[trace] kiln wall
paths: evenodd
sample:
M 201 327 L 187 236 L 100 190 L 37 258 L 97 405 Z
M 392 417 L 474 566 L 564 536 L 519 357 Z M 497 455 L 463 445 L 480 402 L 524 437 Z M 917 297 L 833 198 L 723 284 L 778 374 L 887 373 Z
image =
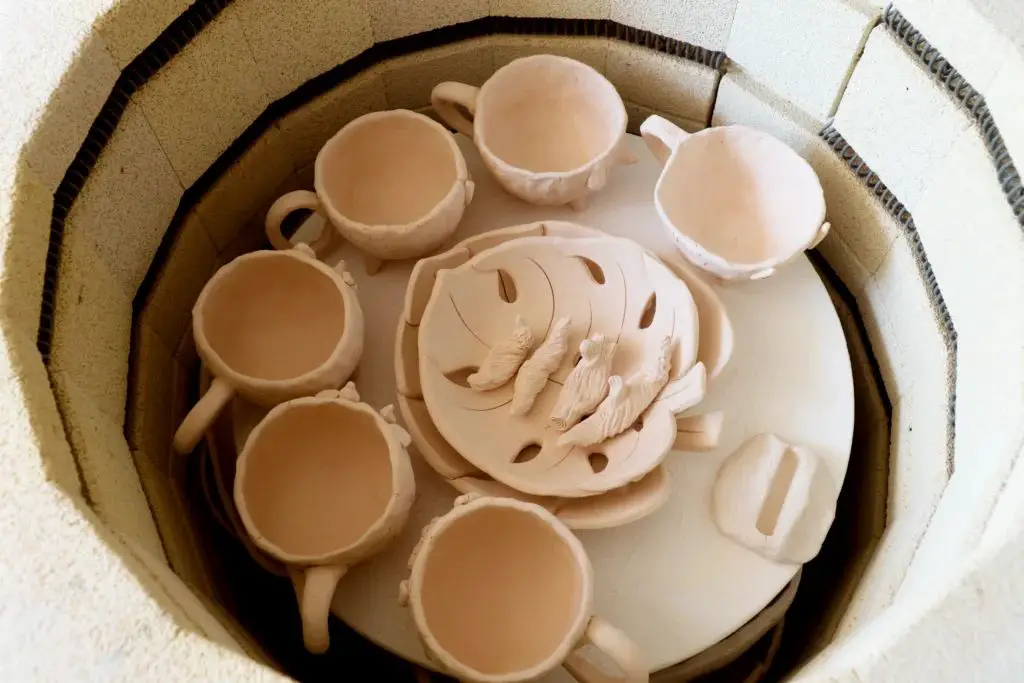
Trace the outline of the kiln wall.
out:
M 0 598 L 13 625 L 0 634 L 4 670 L 13 679 L 51 677 L 224 680 L 277 677 L 245 656 L 261 658 L 246 634 L 212 602 L 200 544 L 190 532 L 180 490 L 183 461 L 169 457 L 169 429 L 185 404 L 194 361 L 187 333 L 188 312 L 200 287 L 219 264 L 253 245 L 248 227 L 280 191 L 309 184 L 309 165 L 320 142 L 346 120 L 374 108 L 427 106 L 430 85 L 444 77 L 480 83 L 501 64 L 526 52 L 557 51 L 589 62 L 611 78 L 628 102 L 632 128 L 652 111 L 666 114 L 690 129 L 731 122 L 760 126 L 791 144 L 815 166 L 826 189 L 832 232 L 819 250 L 856 298 L 892 407 L 887 527 L 829 647 L 799 673 L 797 680 L 1010 679 L 1024 656 L 1014 644 L 1024 586 L 1014 567 L 1024 560 L 1024 315 L 1024 198 L 1013 158 L 1024 159 L 1024 62 L 1018 45 L 991 21 L 992 2 L 905 0 L 888 9 L 858 0 L 675 2 L 480 0 L 297 0 L 285 10 L 272 1 L 77 0 L 65 3 L 24 3 L 0 16 L 0 55 L 6 96 L 0 100 L 0 321 L 2 328 L 3 573 Z M 551 15 L 618 26 L 591 37 L 511 36 L 485 17 Z M 289 92 L 346 61 L 352 77 L 291 112 Z M 172 23 L 189 39 L 170 61 L 143 51 Z M 377 63 L 362 58 L 392 41 L 434 30 L 433 38 L 407 39 L 408 53 Z M 466 41 L 446 27 L 469 22 L 486 29 Z

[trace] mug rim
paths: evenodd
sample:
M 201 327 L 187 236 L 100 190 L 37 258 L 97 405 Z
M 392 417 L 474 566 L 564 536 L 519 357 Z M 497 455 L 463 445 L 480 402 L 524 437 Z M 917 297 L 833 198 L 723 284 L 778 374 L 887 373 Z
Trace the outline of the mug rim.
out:
M 469 179 L 468 165 L 454 137 L 444 126 L 425 115 L 406 109 L 392 109 L 364 114 L 348 122 L 325 142 L 317 154 L 314 164 L 314 190 L 330 222 L 361 233 L 375 232 L 379 234 L 385 231 L 394 236 L 405 236 L 433 220 L 448 206 L 458 199 L 456 195 Z M 448 191 L 430 210 L 413 221 L 402 223 L 367 224 L 348 217 L 335 206 L 324 186 L 324 173 L 322 169 L 326 159 L 343 138 L 378 119 L 404 118 L 426 124 L 432 133 L 443 137 L 451 153 L 456 175 Z
M 604 162 L 615 153 L 627 131 L 628 117 L 622 97 L 608 78 L 586 63 L 562 55 L 538 54 L 516 58 L 498 69 L 481 85 L 477 98 L 478 103 L 482 103 L 486 92 L 494 88 L 494 83 L 499 74 L 518 69 L 531 62 L 557 62 L 575 69 L 582 69 L 590 72 L 604 83 L 616 97 L 618 105 L 615 111 L 618 115 L 617 134 L 607 148 L 578 167 L 565 171 L 532 171 L 510 164 L 495 154 L 487 144 L 482 132 L 481 120 L 485 118 L 482 109 L 478 107 L 473 120 L 473 139 L 479 152 L 490 163 L 499 168 L 501 172 L 520 177 L 539 180 L 548 179 L 554 180 L 575 176 L 591 169 Z
M 193 335 L 198 354 L 207 365 L 212 375 L 224 380 L 241 393 L 248 395 L 265 390 L 274 391 L 286 391 L 295 389 L 318 378 L 337 364 L 341 356 L 349 351 L 356 333 L 349 317 L 359 304 L 354 292 L 345 282 L 341 275 L 315 258 L 296 251 L 297 247 L 289 250 L 259 250 L 239 256 L 220 268 L 204 286 L 193 307 L 192 314 Z M 328 277 L 340 294 L 345 314 L 345 323 L 330 355 L 318 366 L 300 375 L 285 379 L 265 379 L 244 374 L 231 367 L 209 341 L 205 332 L 205 306 L 214 289 L 235 273 L 241 263 L 268 259 L 287 257 L 312 267 Z
M 424 536 L 414 550 L 410 563 L 410 577 L 408 581 L 409 598 L 408 602 L 418 631 L 427 650 L 439 659 L 449 672 L 457 677 L 485 683 L 512 683 L 533 679 L 561 665 L 571 654 L 582 638 L 593 615 L 593 568 L 581 541 L 551 512 L 538 505 L 509 498 L 464 494 L 455 499 L 455 507 L 444 515 L 434 520 L 423 529 Z M 532 515 L 544 522 L 563 540 L 573 554 L 580 579 L 580 596 L 573 622 L 554 651 L 544 659 L 527 669 L 500 674 L 485 674 L 461 662 L 442 647 L 428 625 L 422 599 L 422 585 L 429 557 L 438 538 L 454 524 L 463 518 L 487 508 L 505 508 Z
M 826 218 L 826 210 L 823 186 L 810 163 L 788 145 L 769 133 L 741 124 L 730 124 L 722 126 L 711 126 L 695 133 L 690 134 L 671 150 L 655 184 L 654 195 L 654 204 L 662 223 L 679 249 L 689 257 L 694 256 L 700 260 L 693 265 L 727 279 L 733 279 L 784 264 L 806 249 L 820 229 Z M 678 160 L 687 144 L 694 138 L 729 135 L 730 131 L 740 132 L 745 135 L 753 135 L 763 140 L 769 141 L 781 151 L 805 166 L 814 180 L 817 190 L 813 195 L 820 208 L 820 216 L 802 241 L 803 247 L 790 249 L 757 262 L 736 261 L 709 249 L 695 239 L 667 215 L 661 199 L 661 194 L 669 169 Z
M 273 408 L 257 425 L 250 434 L 238 457 L 233 492 L 235 504 L 248 535 L 259 548 L 286 564 L 295 565 L 310 565 L 327 564 L 343 561 L 355 562 L 361 559 L 359 551 L 370 547 L 374 539 L 386 525 L 393 514 L 401 497 L 401 485 L 400 466 L 396 453 L 404 449 L 387 421 L 366 403 L 353 401 L 337 396 L 305 396 L 281 403 Z M 370 415 L 378 431 L 385 440 L 391 472 L 391 489 L 388 502 L 381 514 L 367 527 L 357 540 L 344 547 L 325 553 L 313 555 L 304 555 L 285 551 L 265 537 L 251 517 L 243 488 L 248 469 L 248 459 L 256 443 L 266 427 L 287 412 L 326 404 L 335 404 L 345 409 Z

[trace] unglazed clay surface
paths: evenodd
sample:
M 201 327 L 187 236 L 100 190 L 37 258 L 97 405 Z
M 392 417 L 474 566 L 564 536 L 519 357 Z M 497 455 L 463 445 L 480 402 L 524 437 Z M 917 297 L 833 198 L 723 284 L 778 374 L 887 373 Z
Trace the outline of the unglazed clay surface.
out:
M 726 280 L 764 278 L 801 252 L 816 245 L 828 232 L 823 191 L 813 168 L 784 143 L 766 133 L 739 125 L 710 128 L 691 135 L 655 114 L 646 120 L 640 130 L 652 153 L 665 166 L 654 191 L 655 204 L 672 239 L 692 263 Z
M 363 350 L 364 322 L 353 281 L 341 261 L 332 269 L 316 260 L 309 248 L 303 245 L 283 252 L 260 251 L 247 254 L 222 267 L 203 288 L 193 309 L 193 333 L 199 357 L 214 376 L 211 386 L 181 424 L 173 440 L 177 452 L 190 452 L 215 418 L 236 392 L 261 405 L 270 406 L 283 401 L 340 386 L 353 373 Z
M 282 196 L 269 210 L 266 220 L 268 238 L 276 248 L 287 248 L 290 243 L 281 233 L 281 224 L 287 213 L 302 208 L 323 212 L 341 236 L 355 244 L 370 257 L 371 271 L 379 267 L 379 261 L 423 256 L 436 250 L 452 235 L 473 195 L 473 183 L 469 178 L 464 158 L 450 133 L 443 126 L 423 115 L 403 109 L 367 114 L 352 121 L 327 142 L 318 154 L 315 165 L 315 193 L 298 191 Z M 316 241 L 319 251 L 329 244 L 329 232 Z
M 854 422 L 852 383 L 845 338 L 827 292 L 806 257 L 801 256 L 771 278 L 757 283 L 710 287 L 728 313 L 735 343 L 729 364 L 708 383 L 708 393 L 696 410 L 704 414 L 726 411 L 718 447 L 708 452 L 667 456 L 660 467 L 672 476 L 672 494 L 655 513 L 623 527 L 577 532 L 596 570 L 595 601 L 596 611 L 627 632 L 643 650 L 649 669 L 655 671 L 705 651 L 758 615 L 792 580 L 800 566 L 766 560 L 720 533 L 711 516 L 710 501 L 717 471 L 725 457 L 750 435 L 771 430 L 816 452 L 837 483 L 843 480 Z M 469 248 L 486 248 L 505 239 L 494 228 L 514 225 L 521 234 L 567 235 L 567 220 L 581 222 L 608 235 L 630 238 L 660 257 L 679 257 L 650 200 L 660 170 L 638 137 L 628 140 L 640 163 L 617 171 L 614 180 L 580 214 L 567 207 L 536 207 L 508 195 L 490 175 L 470 141 L 459 136 L 459 142 L 478 190 L 455 236 Z M 456 490 L 420 457 L 412 457 L 418 493 L 406 531 L 376 556 L 352 568 L 336 589 L 333 613 L 372 641 L 426 668 L 438 668 L 425 654 L 407 613 L 394 599 L 397 584 L 408 575 L 407 560 L 425 524 L 450 510 Z M 408 287 L 414 263 L 396 261 L 372 278 L 357 268 L 353 270 L 366 319 L 368 343 L 359 366 L 360 392 L 368 403 L 377 407 L 396 401 L 395 331 L 406 316 L 403 306 L 405 295 L 430 295 Z M 352 262 L 361 256 L 354 245 L 339 242 L 324 258 L 331 263 L 340 256 Z M 296 237 L 311 240 L 320 232 L 322 217 L 312 216 Z M 543 683 L 568 683 L 573 679 L 562 667 L 540 678 Z M 573 501 L 592 505 L 620 491 Z M 426 410 L 420 398 L 405 401 Z M 418 321 L 423 309 L 407 311 Z
M 638 683 L 649 680 L 639 649 L 625 635 L 593 615 L 593 570 L 581 543 L 555 517 L 539 506 L 504 498 L 477 497 L 469 493 L 456 501 L 455 509 L 427 525 L 409 560 L 410 578 L 399 587 L 399 602 L 408 605 L 421 639 L 434 660 L 461 680 L 481 682 L 512 682 L 533 680 L 566 661 L 571 671 L 575 648 L 589 642 L 606 653 L 620 669 L 615 680 Z M 578 676 L 579 680 L 597 683 L 607 679 Z
M 508 192 L 530 203 L 546 205 L 574 204 L 579 209 L 586 195 L 604 188 L 613 166 L 635 163 L 635 158 L 624 143 L 627 119 L 624 105 L 613 85 L 592 67 L 568 58 L 551 55 L 535 55 L 514 60 L 500 69 L 480 88 L 457 83 L 441 83 L 433 89 L 432 98 L 433 107 L 450 126 L 473 139 L 489 169 Z M 474 116 L 473 122 L 467 119 L 456 108 L 457 104 Z
M 299 596 L 305 644 L 312 653 L 327 650 L 327 617 L 334 588 L 350 567 L 375 553 L 398 534 L 406 522 L 415 494 L 414 476 L 405 447 L 409 441 L 405 431 L 361 402 L 351 382 L 343 391 L 323 391 L 316 397 L 301 398 L 280 404 L 266 415 L 250 434 L 238 459 L 234 489 L 235 506 L 251 539 L 261 549 L 288 566 Z
M 611 238 L 543 237 L 524 237 L 481 252 L 462 265 L 439 272 L 419 326 L 420 380 L 426 405 L 440 434 L 468 461 L 505 485 L 535 495 L 573 497 L 595 495 L 639 479 L 659 464 L 670 448 L 676 433 L 675 416 L 704 394 L 680 393 L 693 383 L 685 376 L 694 365 L 697 353 L 697 310 L 686 286 L 656 259 L 630 241 Z M 622 433 L 590 442 L 589 448 L 559 442 L 561 432 L 551 427 L 549 418 L 577 359 L 568 354 L 538 396 L 529 414 L 512 417 L 509 408 L 515 387 L 509 382 L 489 392 L 477 392 L 460 381 L 467 370 L 481 367 L 497 345 L 506 343 L 515 320 L 520 317 L 537 339 L 545 339 L 552 324 L 563 317 L 570 317 L 570 348 L 599 333 L 615 345 L 610 371 L 630 378 L 665 352 L 662 365 L 670 369 L 650 398 L 643 422 Z
M 513 416 L 523 416 L 528 413 L 538 395 L 546 385 L 548 377 L 559 367 L 568 349 L 568 337 L 570 329 L 571 319 L 563 316 L 552 325 L 544 342 L 520 368 L 516 376 L 510 412 Z
M 771 560 L 796 564 L 805 563 L 817 555 L 834 518 L 838 489 L 827 469 L 816 455 L 808 449 L 786 443 L 773 434 L 759 434 L 746 442 L 724 462 L 717 478 L 712 504 L 715 521 L 722 532 L 744 546 Z

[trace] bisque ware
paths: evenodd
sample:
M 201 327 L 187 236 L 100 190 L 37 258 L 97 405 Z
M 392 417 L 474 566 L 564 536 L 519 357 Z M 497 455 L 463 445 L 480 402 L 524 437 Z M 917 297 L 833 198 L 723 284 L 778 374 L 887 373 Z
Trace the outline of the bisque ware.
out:
M 461 680 L 479 683 L 509 683 L 534 680 L 562 665 L 581 683 L 640 683 L 650 680 L 641 652 L 628 636 L 593 613 L 593 569 L 580 541 L 550 513 L 539 506 L 505 498 L 478 497 L 470 493 L 457 499 L 454 509 L 426 526 L 409 562 L 410 576 L 399 588 L 399 601 L 407 605 L 426 652 L 443 670 Z M 596 666 L 579 650 L 585 645 L 593 645 L 612 661 L 619 671 L 612 676 Z
M 419 261 L 410 277 L 395 346 L 395 372 L 399 408 L 418 452 L 431 467 L 460 492 L 510 497 L 544 506 L 571 529 L 595 529 L 612 527 L 636 521 L 658 510 L 671 495 L 671 478 L 661 465 L 638 481 L 602 494 L 581 498 L 529 495 L 498 482 L 460 456 L 437 430 L 424 403 L 419 375 L 418 326 L 439 272 L 461 265 L 472 257 L 500 244 L 524 237 L 555 236 L 566 238 L 589 238 L 605 236 L 602 232 L 576 224 L 560 221 L 545 221 L 495 230 L 466 239 L 448 251 Z M 733 332 L 725 307 L 715 293 L 676 252 L 662 256 L 662 260 L 691 290 L 700 316 L 698 358 L 709 370 L 709 380 L 719 374 L 727 364 L 733 348 Z M 717 447 L 724 416 L 720 411 L 709 414 L 679 417 L 673 450 L 704 451 Z M 529 365 L 542 351 L 568 317 L 557 320 L 544 343 L 522 367 L 516 379 L 510 412 L 514 412 L 522 378 L 530 374 Z
M 713 494 L 713 517 L 720 531 L 742 545 L 770 560 L 794 564 L 805 563 L 817 555 L 834 518 L 838 489 L 825 464 L 809 449 L 789 444 L 773 434 L 759 434 L 747 441 L 724 462 L 718 474 Z
M 202 289 L 193 309 L 193 334 L 198 354 L 213 377 L 208 389 L 185 418 L 174 436 L 174 448 L 181 453 L 190 452 L 226 405 L 237 393 L 254 403 L 268 407 L 290 399 L 341 386 L 355 370 L 363 350 L 364 318 L 355 291 L 355 283 L 342 262 L 332 269 L 317 260 L 311 248 L 303 244 L 287 251 L 256 251 L 237 258 L 217 271 Z
M 665 168 L 655 186 L 654 202 L 669 235 L 690 262 L 724 280 L 760 279 L 772 275 L 776 269 L 807 249 L 815 247 L 828 233 L 823 190 L 812 167 L 789 147 L 767 133 L 739 125 L 712 127 L 691 135 L 659 115 L 652 115 L 641 125 L 641 133 L 651 152 Z
M 613 167 L 636 162 L 624 143 L 627 120 L 624 104 L 612 84 L 589 65 L 564 57 L 551 55 L 535 55 L 514 60 L 501 68 L 479 88 L 461 83 L 449 82 L 438 84 L 432 92 L 432 106 L 445 122 L 474 141 L 487 167 L 506 191 L 530 203 L 545 205 L 570 205 L 581 209 L 587 195 L 605 187 Z M 459 107 L 468 112 L 473 118 L 466 118 Z
M 440 124 L 421 114 L 405 110 L 369 113 L 350 122 L 331 138 L 318 153 L 315 163 L 315 193 L 300 189 L 283 195 L 271 207 L 266 217 L 266 231 L 271 244 L 278 249 L 288 249 L 291 243 L 282 233 L 282 222 L 289 213 L 299 209 L 311 209 L 327 218 L 322 234 L 314 244 L 315 251 L 322 253 L 330 243 L 331 233 L 327 222 L 345 239 L 351 242 L 365 254 L 367 272 L 375 274 L 383 261 L 419 257 L 436 251 L 454 232 L 473 196 L 474 186 L 469 176 L 465 160 L 452 135 Z
M 287 566 L 296 591 L 301 617 L 304 642 L 308 650 L 317 654 L 329 648 L 328 617 L 334 589 L 350 567 L 378 552 L 403 529 L 416 493 L 413 471 L 405 449 L 410 443 L 408 434 L 395 423 L 392 409 L 377 412 L 361 401 L 352 382 L 344 388 L 290 401 L 273 408 L 250 434 L 238 459 L 234 488 L 235 503 L 248 535 L 258 547 Z
M 440 434 L 464 458 L 496 480 L 530 495 L 581 497 L 603 493 L 640 479 L 660 464 L 677 436 L 676 415 L 700 402 L 705 392 L 705 368 L 697 359 L 698 311 L 686 285 L 661 263 L 631 241 L 612 237 L 576 238 L 524 237 L 486 249 L 457 267 L 440 270 L 418 328 L 419 378 L 427 409 Z M 569 320 L 567 347 L 576 353 L 566 353 L 525 415 L 511 413 L 517 383 L 511 377 L 534 351 L 535 340 L 545 340 L 564 317 Z M 516 348 L 502 374 L 506 382 L 481 392 L 466 381 L 491 364 L 497 352 Z

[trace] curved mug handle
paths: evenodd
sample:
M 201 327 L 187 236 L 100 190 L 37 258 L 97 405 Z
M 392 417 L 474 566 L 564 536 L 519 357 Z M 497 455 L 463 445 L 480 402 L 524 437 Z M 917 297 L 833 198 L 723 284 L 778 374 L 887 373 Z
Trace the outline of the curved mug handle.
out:
M 672 153 L 691 135 L 666 119 L 658 115 L 651 115 L 641 124 L 640 131 L 642 138 L 651 152 L 662 166 L 666 165 Z
M 304 645 L 309 652 L 320 655 L 329 648 L 329 637 L 328 622 L 333 596 L 339 582 L 349 568 L 344 565 L 315 565 L 301 568 L 289 567 L 289 572 L 297 597 L 301 619 Z
M 322 209 L 322 205 L 316 193 L 305 190 L 296 190 L 281 196 L 273 203 L 267 213 L 265 221 L 265 232 L 272 246 L 278 250 L 284 250 L 291 249 L 294 245 L 282 234 L 282 224 L 286 217 L 294 211 L 301 209 L 309 209 L 321 215 L 324 219 L 324 224 L 320 236 L 310 245 L 315 253 L 320 257 L 328 247 L 334 230 Z
M 649 671 L 644 663 L 642 654 L 638 646 L 624 633 L 599 617 L 593 616 L 589 622 L 583 638 L 576 648 L 565 661 L 563 665 L 574 678 L 581 683 L 647 683 L 649 679 Z M 603 671 L 581 654 L 580 647 L 588 643 L 594 645 L 612 660 L 621 672 L 620 676 L 612 675 Z
M 474 127 L 473 121 L 466 117 L 457 109 L 456 105 L 465 108 L 472 117 L 476 112 L 477 99 L 480 88 L 457 82 L 442 82 L 434 87 L 431 94 L 431 104 L 439 116 L 452 128 L 472 139 Z
M 182 455 L 191 452 L 201 439 L 203 434 L 213 423 L 224 408 L 231 400 L 235 393 L 235 388 L 219 377 L 214 377 L 207 391 L 192 408 L 180 425 L 173 438 L 173 448 Z

